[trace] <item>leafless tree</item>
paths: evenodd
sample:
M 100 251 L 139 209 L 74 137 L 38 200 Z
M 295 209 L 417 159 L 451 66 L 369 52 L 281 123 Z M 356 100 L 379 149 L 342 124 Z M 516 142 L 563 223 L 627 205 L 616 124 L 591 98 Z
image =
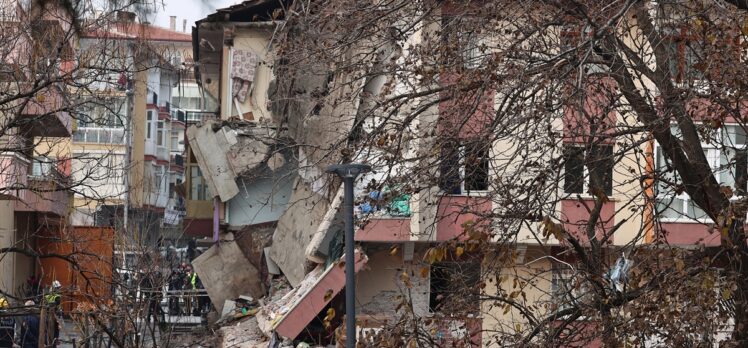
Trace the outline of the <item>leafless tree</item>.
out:
M 483 330 L 494 344 L 525 346 L 583 346 L 597 340 L 611 346 L 628 345 L 694 346 L 712 344 L 720 332 L 730 330 L 725 345 L 748 347 L 748 247 L 744 230 L 746 178 L 745 129 L 745 3 L 738 1 L 468 1 L 390 1 L 297 1 L 285 8 L 275 37 L 277 90 L 273 91 L 275 121 L 285 127 L 310 164 L 319 165 L 352 160 L 371 163 L 383 177 L 377 183 L 412 195 L 422 234 L 435 234 L 438 222 L 472 214 L 461 237 L 425 250 L 424 265 L 477 253 L 483 257 L 479 285 L 493 284 L 494 291 L 481 291 L 480 305 L 484 313 Z M 406 292 L 397 323 L 378 337 L 377 346 L 432 346 L 426 319 L 410 311 Z M 438 195 L 472 190 L 483 193 L 453 215 L 426 215 L 427 208 L 438 204 Z M 455 288 L 441 311 L 452 314 L 465 312 L 470 287 Z M 526 297 L 539 280 L 555 283 L 550 303 Z M 609 277 L 616 263 L 628 260 L 635 264 L 618 288 Z M 672 221 L 688 221 L 700 226 L 701 237 L 679 245 L 688 232 Z M 553 252 L 520 256 L 516 245 L 530 242 Z M 489 316 L 511 313 L 520 318 L 517 325 L 485 320 Z M 530 262 L 541 259 L 552 262 L 554 270 L 532 269 Z M 583 212 L 581 220 L 569 217 L 564 204 Z M 488 182 L 466 181 L 471 176 Z

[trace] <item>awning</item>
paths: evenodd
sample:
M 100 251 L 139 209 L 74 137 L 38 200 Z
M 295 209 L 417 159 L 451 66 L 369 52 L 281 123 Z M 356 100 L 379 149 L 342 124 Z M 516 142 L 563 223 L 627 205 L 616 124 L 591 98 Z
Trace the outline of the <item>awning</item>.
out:
M 275 303 L 269 305 L 276 310 L 279 316 L 274 319 L 270 318 L 272 322 L 272 329 L 281 336 L 292 339 L 301 333 L 304 329 L 345 286 L 345 266 L 344 257 L 325 269 L 321 265 L 306 276 L 299 286 Z M 358 250 L 356 256 L 355 272 L 358 273 L 368 260 L 367 256 Z

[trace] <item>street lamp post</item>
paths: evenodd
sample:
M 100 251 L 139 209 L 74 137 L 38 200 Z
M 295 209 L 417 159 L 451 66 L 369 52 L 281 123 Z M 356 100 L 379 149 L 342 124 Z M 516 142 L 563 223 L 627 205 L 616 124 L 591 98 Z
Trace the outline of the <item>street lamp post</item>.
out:
M 330 165 L 326 171 L 329 173 L 334 173 L 343 179 L 344 189 L 345 246 L 345 253 L 346 299 L 345 303 L 346 319 L 346 348 L 354 348 L 356 344 L 355 299 L 355 278 L 354 274 L 355 270 L 354 243 L 353 212 L 353 192 L 354 180 L 361 174 L 371 171 L 370 165 L 349 163 L 351 164 Z

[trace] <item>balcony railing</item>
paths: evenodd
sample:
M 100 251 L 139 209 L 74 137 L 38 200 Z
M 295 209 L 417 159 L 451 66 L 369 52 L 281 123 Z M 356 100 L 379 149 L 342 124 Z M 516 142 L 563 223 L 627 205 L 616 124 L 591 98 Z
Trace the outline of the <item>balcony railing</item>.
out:
M 74 142 L 102 143 L 109 144 L 124 144 L 125 137 L 124 128 L 108 128 L 86 127 L 81 127 L 74 132 L 73 139 Z
M 179 154 L 176 154 L 171 156 L 171 162 L 173 165 L 182 166 L 184 165 L 184 161 L 183 156 Z
M 185 121 L 188 122 L 203 122 L 203 121 L 216 119 L 218 118 L 217 114 L 213 112 L 195 111 L 186 111 L 186 116 Z
M 372 218 L 406 218 L 411 216 L 410 202 L 410 195 L 406 194 L 401 194 L 393 195 L 386 191 L 374 191 L 368 192 L 363 198 L 362 196 L 355 208 L 358 218 L 363 218 L 367 217 Z

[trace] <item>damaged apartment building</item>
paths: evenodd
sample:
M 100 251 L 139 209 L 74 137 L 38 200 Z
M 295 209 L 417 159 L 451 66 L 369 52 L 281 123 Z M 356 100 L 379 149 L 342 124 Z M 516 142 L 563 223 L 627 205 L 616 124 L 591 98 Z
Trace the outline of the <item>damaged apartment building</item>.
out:
M 235 299 L 251 297 L 259 308 L 241 322 L 248 329 L 240 332 L 225 327 L 224 344 L 245 343 L 254 346 L 287 340 L 325 345 L 335 344 L 334 329 L 342 327 L 344 274 L 341 259 L 343 247 L 342 188 L 340 180 L 324 171 L 330 165 L 350 160 L 371 164 L 374 170 L 356 181 L 356 302 L 357 324 L 361 334 L 372 333 L 402 317 L 404 307 L 415 317 L 428 318 L 418 324 L 441 345 L 459 342 L 473 346 L 500 346 L 486 329 L 499 325 L 511 328 L 524 326 L 521 313 L 482 302 L 480 296 L 512 291 L 512 273 L 546 272 L 525 290 L 529 299 L 540 306 L 556 300 L 553 290 L 570 281 L 549 257 L 563 244 L 553 236 L 540 242 L 541 222 L 532 219 L 509 243 L 516 264 L 498 274 L 484 274 L 485 265 L 496 261 L 496 256 L 466 251 L 451 253 L 440 245 L 465 245 L 488 237 L 471 228 L 487 213 L 503 209 L 488 196 L 494 166 L 510 167 L 511 142 L 496 141 L 484 147 L 463 146 L 460 151 L 433 155 L 433 143 L 440 136 L 456 137 L 462 145 L 481 139 L 501 91 L 487 91 L 475 97 L 478 106 L 462 125 L 452 124 L 451 111 L 460 107 L 453 101 L 413 100 L 415 107 L 424 106 L 427 110 L 419 114 L 402 157 L 434 159 L 437 178 L 424 189 L 406 194 L 407 180 L 383 188 L 388 174 L 403 169 L 388 163 L 375 147 L 349 155 L 338 150 L 349 142 L 351 133 L 391 126 L 378 120 L 354 123 L 373 109 L 373 97 L 383 93 L 386 79 L 380 65 L 409 53 L 401 47 L 438 35 L 442 19 L 437 18 L 400 41 L 384 45 L 359 84 L 343 83 L 346 76 L 332 75 L 322 66 L 294 67 L 294 74 L 284 73 L 283 59 L 273 50 L 272 37 L 285 22 L 275 14 L 290 1 L 252 0 L 219 10 L 196 23 L 192 34 L 197 81 L 203 92 L 219 102 L 219 117 L 187 128 L 187 157 L 188 177 L 187 217 L 215 244 L 193 262 L 218 313 L 225 319 L 237 305 Z M 557 220 L 568 230 L 578 230 L 588 220 L 590 199 L 573 198 L 582 185 L 553 188 L 557 203 L 553 211 L 564 218 Z M 637 183 L 611 166 L 606 167 L 606 195 L 614 197 L 600 210 L 607 224 L 615 225 L 616 198 L 632 202 Z M 623 220 L 608 247 L 616 248 L 635 242 L 644 217 L 638 215 Z M 466 289 L 458 295 L 463 304 L 460 311 L 441 312 L 445 302 L 455 299 L 452 289 Z M 338 104 L 316 104 L 313 93 L 341 93 Z M 444 73 L 439 83 L 447 84 L 475 66 L 467 59 L 465 69 Z M 639 166 L 637 158 L 623 158 L 622 165 Z M 574 125 L 559 123 L 562 132 Z M 625 183 L 613 191 L 611 182 Z M 435 250 L 448 256 L 433 257 Z M 612 112 L 604 117 L 621 117 Z
M 280 22 L 269 15 L 282 4 L 276 1 L 247 1 L 218 11 L 197 22 L 193 30 L 194 57 L 197 63 L 196 75 L 203 91 L 219 101 L 220 119 L 200 123 L 187 129 L 188 166 L 199 166 L 201 176 L 189 176 L 187 186 L 203 185 L 209 194 L 201 196 L 202 211 L 193 213 L 190 206 L 198 197 L 188 197 L 187 220 L 192 215 L 199 215 L 217 243 L 193 262 L 218 313 L 230 313 L 235 300 L 243 295 L 262 300 L 263 306 L 251 321 L 264 334 L 224 338 L 224 342 L 262 341 L 286 339 L 324 344 L 334 343 L 329 330 L 342 324 L 344 275 L 340 260 L 343 252 L 342 184 L 325 172 L 326 167 L 342 160 L 328 151 L 329 146 L 346 140 L 344 129 L 353 127 L 352 119 L 347 121 L 339 115 L 355 114 L 370 105 L 365 99 L 318 108 L 309 97 L 287 102 L 274 101 L 273 96 L 288 88 L 288 81 L 278 81 L 272 66 L 276 58 L 270 40 Z M 448 273 L 462 274 L 463 281 L 479 282 L 480 260 L 466 256 L 459 263 L 438 265 L 424 271 L 423 252 L 434 244 L 456 238 L 462 231 L 461 224 L 473 217 L 461 216 L 458 221 L 440 223 L 435 233 L 423 217 L 436 214 L 436 204 L 418 213 L 411 206 L 425 206 L 436 197 L 437 188 L 418 197 L 368 189 L 367 184 L 383 180 L 376 172 L 357 181 L 356 193 L 358 197 L 390 196 L 386 205 L 364 204 L 356 209 L 371 222 L 357 228 L 356 237 L 359 252 L 356 256 L 358 321 L 375 330 L 394 314 L 403 294 L 408 293 L 416 314 L 425 315 L 438 310 L 441 292 L 449 290 Z M 446 335 L 444 340 L 464 340 L 480 329 L 478 301 L 470 314 L 437 320 L 431 325 L 441 330 L 459 326 L 459 336 Z M 318 67 L 298 79 L 310 89 L 330 83 L 328 74 Z M 442 214 L 453 214 L 459 207 L 448 201 L 437 206 Z M 372 81 L 365 87 L 374 90 L 381 88 L 381 81 Z M 325 319 L 330 310 L 342 314 Z M 428 272 L 440 274 L 430 279 Z

